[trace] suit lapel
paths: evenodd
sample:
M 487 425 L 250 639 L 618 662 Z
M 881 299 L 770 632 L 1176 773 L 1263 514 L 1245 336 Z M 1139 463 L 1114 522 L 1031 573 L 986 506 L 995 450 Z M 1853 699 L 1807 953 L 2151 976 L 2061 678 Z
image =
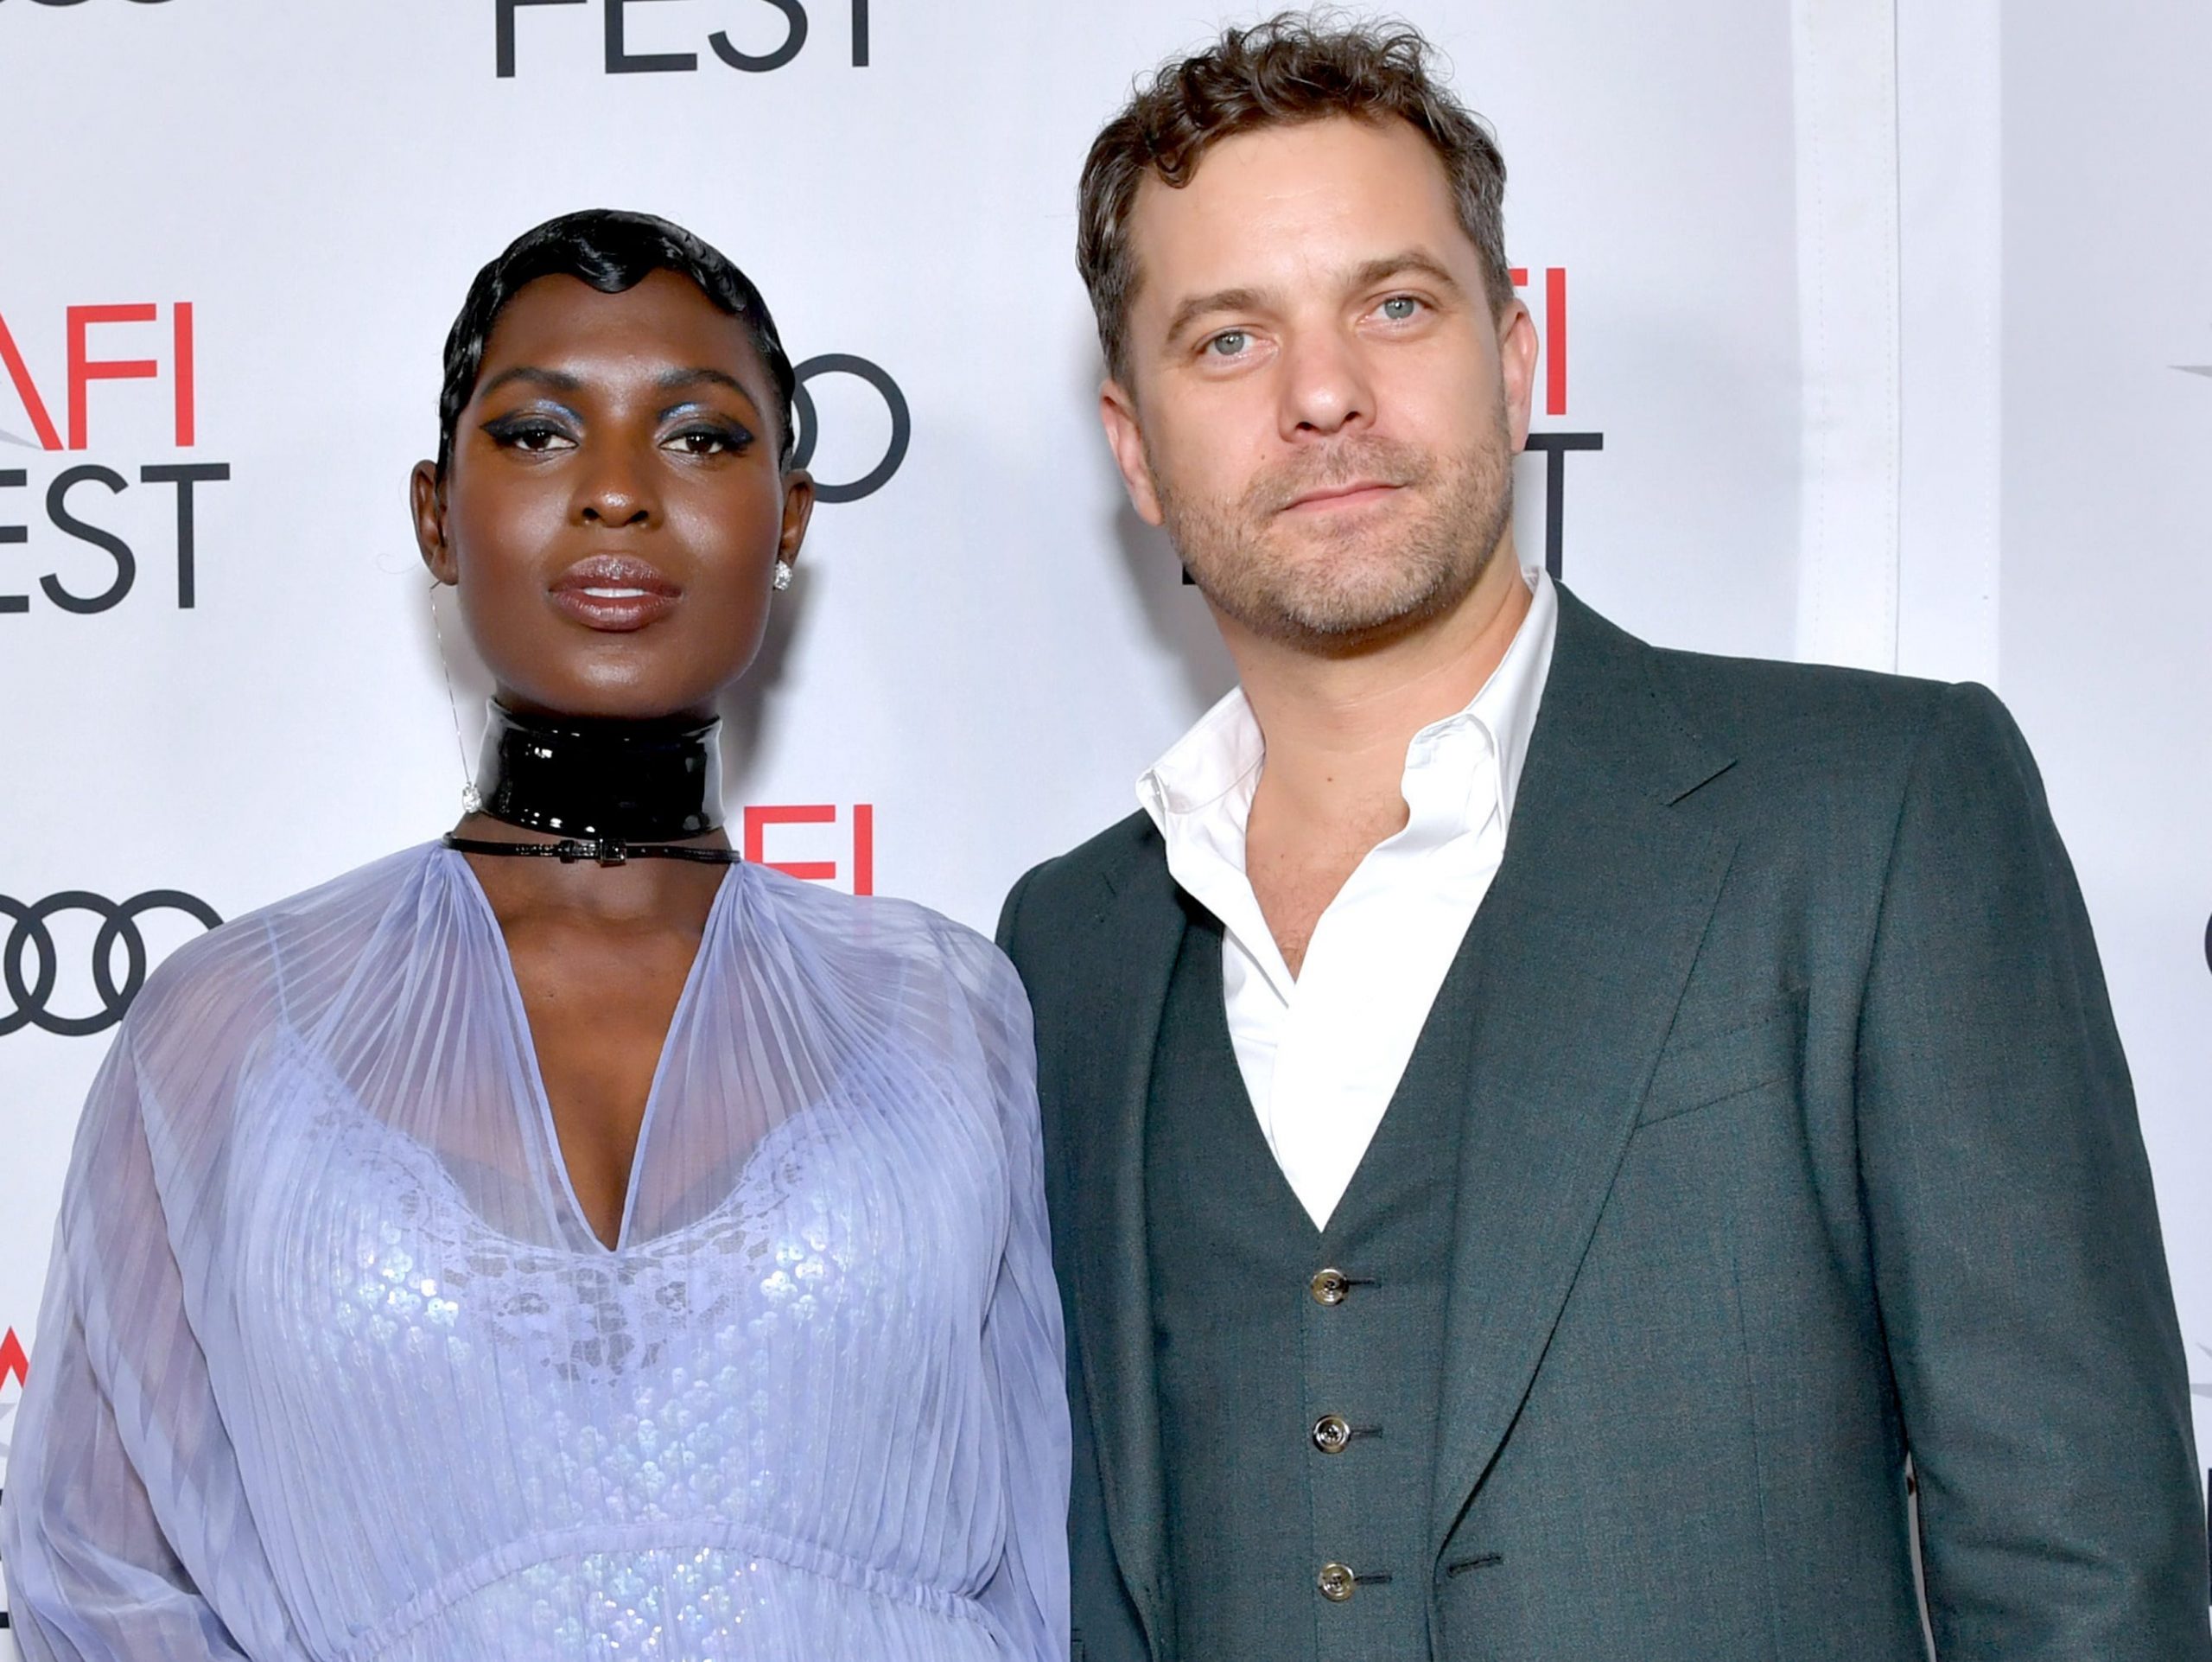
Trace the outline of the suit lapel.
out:
M 1098 979 L 1093 1035 L 1079 1051 L 1096 1069 L 1065 1082 L 1064 1099 L 1071 1105 L 1067 1193 L 1075 1208 L 1077 1315 L 1084 1389 L 1096 1436 L 1109 1529 L 1116 1558 L 1159 1654 L 1164 1640 L 1165 1493 L 1153 1341 L 1144 1179 L 1145 1121 L 1156 1038 L 1185 922 L 1177 892 L 1157 844 L 1147 839 L 1143 854 L 1122 873 L 1111 898 L 1095 922 L 1088 954 L 1106 971 Z
M 1686 734 L 1650 681 L 1649 649 L 1607 625 L 1562 589 L 1558 643 L 1512 817 L 1506 857 L 1473 927 L 1478 970 L 1466 1018 L 1473 1024 L 1469 1105 L 1460 1156 L 1433 1522 L 1437 1548 L 1461 1515 L 1518 1410 L 1591 1239 L 1727 869 L 1733 843 L 1711 836 L 1672 805 L 1729 765 Z

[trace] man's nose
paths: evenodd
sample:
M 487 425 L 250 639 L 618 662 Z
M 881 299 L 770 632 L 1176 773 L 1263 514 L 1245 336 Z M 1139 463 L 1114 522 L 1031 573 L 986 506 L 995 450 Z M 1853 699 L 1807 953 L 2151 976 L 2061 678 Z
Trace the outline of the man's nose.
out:
M 1279 422 L 1281 436 L 1287 442 L 1315 436 L 1331 436 L 1371 423 L 1376 415 L 1375 389 L 1358 343 L 1338 330 L 1304 330 L 1287 342 Z

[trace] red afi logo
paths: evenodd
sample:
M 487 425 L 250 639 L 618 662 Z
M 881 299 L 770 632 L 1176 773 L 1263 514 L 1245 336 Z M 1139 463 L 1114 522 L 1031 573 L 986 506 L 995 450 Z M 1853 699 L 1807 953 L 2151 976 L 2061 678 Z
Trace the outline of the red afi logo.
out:
M 19 1387 L 28 1382 L 28 1357 L 16 1331 L 10 1327 L 0 1338 L 0 1386 L 11 1381 Z
M 830 804 L 810 805 L 747 806 L 742 812 L 742 858 L 800 880 L 835 882 L 840 876 L 836 860 L 767 860 L 766 833 L 772 826 L 837 824 L 839 810 Z M 873 804 L 859 804 L 852 808 L 850 891 L 859 896 L 874 893 L 874 825 Z
M 1567 271 L 1566 267 L 1550 267 L 1542 271 L 1543 290 L 1540 339 L 1545 366 L 1544 413 L 1551 417 L 1567 413 Z M 1508 274 L 1516 290 L 1532 289 L 1530 267 L 1513 267 Z
M 69 306 L 66 310 L 67 449 L 84 450 L 89 443 L 89 388 L 95 380 L 158 379 L 164 369 L 161 360 L 150 357 L 93 357 L 92 330 L 106 327 L 159 322 L 161 307 L 149 303 Z M 196 443 L 193 306 L 181 301 L 171 306 L 166 344 L 174 394 L 174 431 L 176 448 L 190 448 Z M 30 423 L 39 446 L 52 452 L 65 448 L 46 398 L 41 395 L 4 317 L 0 317 L 0 361 Z

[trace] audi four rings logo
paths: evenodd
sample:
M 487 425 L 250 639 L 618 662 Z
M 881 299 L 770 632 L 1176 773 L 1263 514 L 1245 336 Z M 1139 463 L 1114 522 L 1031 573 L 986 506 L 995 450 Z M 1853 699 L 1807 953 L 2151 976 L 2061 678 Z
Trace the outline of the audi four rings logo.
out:
M 825 353 L 810 359 L 795 366 L 794 407 L 798 432 L 793 464 L 805 468 L 813 459 L 820 428 L 819 417 L 807 383 L 823 376 L 843 374 L 864 381 L 882 400 L 889 418 L 889 436 L 882 457 L 864 474 L 845 483 L 817 480 L 816 500 L 828 505 L 859 500 L 880 490 L 896 474 L 905 459 L 912 436 L 912 415 L 901 388 L 887 372 L 867 359 L 848 353 Z
M 0 945 L 0 985 L 4 985 L 7 1004 L 0 1017 L 0 1036 L 29 1026 L 64 1037 L 94 1035 L 118 1022 L 143 984 L 149 966 L 147 945 L 137 921 L 150 911 L 168 910 L 183 914 L 211 930 L 223 920 L 208 903 L 182 891 L 156 888 L 119 903 L 87 891 L 67 890 L 29 904 L 0 895 L 0 916 L 10 923 L 3 945 Z M 87 1016 L 57 1013 L 49 1005 L 62 969 L 60 951 L 48 923 L 58 915 L 73 912 L 88 914 L 98 920 L 89 968 L 100 1007 Z M 124 972 L 118 977 L 114 957 L 121 947 Z

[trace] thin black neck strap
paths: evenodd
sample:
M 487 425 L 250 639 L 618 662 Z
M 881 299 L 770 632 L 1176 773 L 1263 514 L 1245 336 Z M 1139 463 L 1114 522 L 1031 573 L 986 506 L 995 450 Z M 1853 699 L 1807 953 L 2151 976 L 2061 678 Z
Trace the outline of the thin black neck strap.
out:
M 554 858 L 567 865 L 588 862 L 605 866 L 619 866 L 636 859 L 658 858 L 722 865 L 742 863 L 737 850 L 664 843 L 631 843 L 612 837 L 587 839 L 569 838 L 552 843 L 509 842 L 464 837 L 448 831 L 442 838 L 443 846 L 462 853 L 488 856 Z

